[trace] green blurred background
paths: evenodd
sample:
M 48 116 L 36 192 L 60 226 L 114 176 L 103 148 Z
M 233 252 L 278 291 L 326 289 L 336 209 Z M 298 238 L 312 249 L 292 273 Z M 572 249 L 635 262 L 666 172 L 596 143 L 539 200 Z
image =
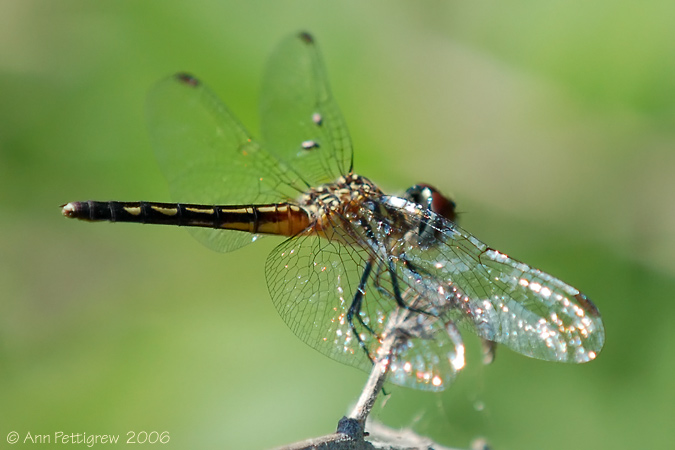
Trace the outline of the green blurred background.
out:
M 446 393 L 431 394 L 390 387 L 392 395 L 375 416 L 389 425 L 411 427 L 447 445 L 466 447 L 475 437 L 484 436 L 498 449 L 629 448 L 674 448 L 675 340 L 671 325 L 675 315 L 675 7 L 673 0 L 516 2 L 300 1 L 0 1 L 0 448 L 7 448 L 6 434 L 111 433 L 170 431 L 172 448 L 262 449 L 330 432 L 357 397 L 367 375 L 334 362 L 307 347 L 287 329 L 268 298 L 263 271 L 265 256 L 278 241 L 270 238 L 231 255 L 205 250 L 183 230 L 120 224 L 87 224 L 62 219 L 58 205 L 72 200 L 170 200 L 146 135 L 143 109 L 146 92 L 155 81 L 178 70 L 191 71 L 208 83 L 255 134 L 257 130 L 257 94 L 265 58 L 283 36 L 303 28 L 314 33 L 321 47 L 335 94 L 351 129 L 357 170 L 394 193 L 422 180 L 452 194 L 458 202 L 462 224 L 487 243 L 582 288 L 603 312 L 607 336 L 605 349 L 595 362 L 578 367 L 535 361 L 502 349 L 492 367 L 481 367 L 475 339 L 467 335 L 471 364 Z

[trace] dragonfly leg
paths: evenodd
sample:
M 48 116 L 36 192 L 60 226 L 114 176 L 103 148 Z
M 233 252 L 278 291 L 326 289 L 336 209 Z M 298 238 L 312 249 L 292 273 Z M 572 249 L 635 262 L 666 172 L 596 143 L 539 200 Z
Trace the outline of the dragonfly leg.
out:
M 404 258 L 402 258 L 403 263 L 407 269 L 411 271 L 414 274 L 420 277 L 422 273 L 427 276 L 432 276 L 429 272 L 417 267 L 414 265 L 408 260 Z
M 371 272 L 373 264 L 373 260 L 369 260 L 367 264 L 363 275 L 358 287 L 357 292 L 350 308 L 350 313 L 352 313 L 352 319 L 355 314 L 360 324 L 369 332 L 376 337 L 376 334 L 368 324 L 364 323 L 362 318 L 359 313 L 361 308 L 362 300 L 365 293 L 365 287 Z M 360 219 L 359 222 L 361 226 L 364 230 L 367 236 L 373 243 L 377 243 L 377 239 L 370 226 L 364 219 Z
M 365 288 L 372 269 L 372 259 L 366 265 L 361 279 L 355 295 L 347 314 L 347 321 L 361 347 L 365 352 L 370 361 L 374 363 L 369 353 L 365 343 L 362 339 L 354 323 L 354 317 L 356 317 L 359 323 L 367 329 L 371 334 L 375 334 L 371 328 L 366 324 L 363 321 L 360 315 L 361 306 L 365 292 Z
M 391 259 L 388 263 L 388 271 L 390 275 L 392 282 L 392 287 L 395 300 L 398 306 L 407 310 L 411 312 L 429 315 L 435 315 L 424 310 L 412 307 L 406 304 L 403 299 L 400 290 L 400 288 L 393 261 Z M 412 272 L 417 274 L 418 273 L 411 269 L 412 265 L 407 260 L 403 260 L 406 262 L 404 263 Z

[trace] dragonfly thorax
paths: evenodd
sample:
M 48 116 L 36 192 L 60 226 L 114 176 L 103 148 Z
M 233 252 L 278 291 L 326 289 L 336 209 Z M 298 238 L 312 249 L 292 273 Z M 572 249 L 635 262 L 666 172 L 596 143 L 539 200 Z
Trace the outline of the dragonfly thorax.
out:
M 311 189 L 302 195 L 299 201 L 300 206 L 309 211 L 316 219 L 320 221 L 324 218 L 334 213 L 344 214 L 350 209 L 350 205 L 358 204 L 366 197 L 370 195 L 382 195 L 382 192 L 371 181 L 366 178 L 356 174 L 351 174 L 339 177 L 335 182 L 322 185 Z

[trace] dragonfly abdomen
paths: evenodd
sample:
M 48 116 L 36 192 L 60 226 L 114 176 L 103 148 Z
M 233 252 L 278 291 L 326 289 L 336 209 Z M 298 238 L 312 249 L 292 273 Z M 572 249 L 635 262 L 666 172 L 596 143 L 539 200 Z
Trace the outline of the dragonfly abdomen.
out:
M 90 221 L 128 222 L 150 224 L 201 227 L 243 231 L 258 234 L 269 234 L 293 236 L 307 229 L 311 224 L 310 215 L 306 210 L 294 204 L 284 203 L 264 205 L 243 205 L 229 206 L 147 202 L 87 201 L 85 202 L 72 202 L 62 206 L 62 213 L 67 217 Z

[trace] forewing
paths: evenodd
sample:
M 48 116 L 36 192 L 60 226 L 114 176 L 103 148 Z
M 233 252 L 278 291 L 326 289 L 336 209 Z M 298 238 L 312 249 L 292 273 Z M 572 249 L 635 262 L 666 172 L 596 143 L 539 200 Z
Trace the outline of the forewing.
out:
M 352 161 L 352 147 L 345 122 L 330 92 L 324 67 L 316 44 L 309 34 L 301 33 L 285 38 L 270 56 L 264 75 L 260 109 L 262 137 L 266 147 L 295 169 L 294 181 L 302 182 L 310 187 L 333 181 L 351 171 Z
M 228 109 L 202 82 L 187 74 L 178 74 L 158 82 L 148 95 L 147 112 L 150 135 L 160 167 L 168 182 L 173 200 L 177 202 L 227 205 L 232 204 L 263 203 L 282 201 L 296 196 L 298 191 L 288 184 L 285 166 L 273 156 L 266 152 L 253 140 Z M 191 233 L 201 242 L 217 251 L 229 251 L 240 247 L 254 240 L 255 236 L 244 233 L 203 228 L 190 228 Z
M 595 358 L 604 345 L 604 329 L 599 312 L 590 300 L 575 288 L 550 275 L 512 258 L 489 247 L 455 224 L 417 205 L 395 197 L 382 197 L 382 207 L 375 212 L 366 204 L 361 212 L 372 224 L 391 222 L 392 228 L 403 230 L 396 240 L 390 240 L 388 247 L 389 255 L 397 261 L 396 270 L 401 283 L 428 301 L 423 309 L 443 317 L 447 317 L 485 339 L 502 344 L 521 354 L 540 359 L 573 363 L 586 362 Z

